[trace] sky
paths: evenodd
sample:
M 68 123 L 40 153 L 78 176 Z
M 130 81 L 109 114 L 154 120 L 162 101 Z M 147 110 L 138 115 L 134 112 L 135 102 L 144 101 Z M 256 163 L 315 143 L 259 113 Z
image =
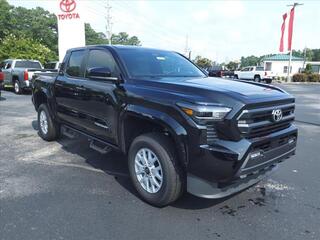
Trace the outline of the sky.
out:
M 108 0 L 111 7 L 111 13 L 114 33 L 126 32 L 130 35 L 135 35 L 143 42 L 141 46 L 173 50 L 183 53 L 186 47 L 186 39 L 188 39 L 188 46 L 192 53 L 192 58 L 199 55 L 221 63 L 239 59 L 243 56 L 254 55 L 258 56 L 266 54 L 278 53 L 282 15 L 291 9 L 286 5 L 294 3 L 290 1 L 271 0 L 267 1 L 261 0 L 240 0 L 236 1 L 222 0 L 144 0 L 133 0 L 129 1 L 119 0 Z M 293 38 L 293 49 L 314 48 L 320 48 L 320 1 L 312 0 L 298 1 L 305 5 L 296 7 Z M 75 0 L 83 9 L 82 16 L 96 31 L 105 32 L 106 1 L 100 0 Z M 33 8 L 40 6 L 51 12 L 59 4 L 60 0 L 43 0 L 39 1 L 27 0 L 8 0 L 11 5 Z

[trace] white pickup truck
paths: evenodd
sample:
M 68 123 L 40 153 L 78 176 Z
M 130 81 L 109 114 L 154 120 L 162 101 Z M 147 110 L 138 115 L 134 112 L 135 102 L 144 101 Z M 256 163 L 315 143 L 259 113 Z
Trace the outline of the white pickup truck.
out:
M 264 81 L 269 84 L 270 83 L 272 82 L 273 76 L 272 72 L 270 71 L 266 71 L 265 72 L 264 67 L 258 66 L 248 66 L 250 67 L 245 67 L 240 70 L 241 71 L 236 71 L 234 72 L 234 76 L 236 79 L 240 79 L 251 80 L 258 82 Z

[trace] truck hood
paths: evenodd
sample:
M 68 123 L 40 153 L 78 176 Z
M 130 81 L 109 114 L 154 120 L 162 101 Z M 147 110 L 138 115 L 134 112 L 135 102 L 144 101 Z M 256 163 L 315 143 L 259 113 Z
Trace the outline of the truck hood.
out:
M 271 85 L 262 84 L 246 81 L 238 81 L 226 79 L 209 77 L 207 78 L 199 78 L 187 79 L 179 82 L 179 84 L 183 84 L 212 91 L 223 92 L 234 96 L 238 96 L 242 98 L 258 99 L 271 97 L 274 98 L 274 97 L 288 95 L 285 91 Z
M 145 99 L 151 99 L 160 98 L 162 102 L 165 98 L 168 101 L 186 101 L 202 103 L 213 103 L 233 106 L 235 103 L 240 104 L 251 104 L 275 101 L 280 101 L 291 98 L 294 98 L 284 91 L 276 87 L 275 86 L 246 81 L 238 81 L 219 78 L 205 77 L 207 78 L 163 78 L 143 80 L 141 79 L 135 79 L 141 82 L 141 84 L 133 84 L 132 86 L 135 90 L 135 94 L 140 96 Z

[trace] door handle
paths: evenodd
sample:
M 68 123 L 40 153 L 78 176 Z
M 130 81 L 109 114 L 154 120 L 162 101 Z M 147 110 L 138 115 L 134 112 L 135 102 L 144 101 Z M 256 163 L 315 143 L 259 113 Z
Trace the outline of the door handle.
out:
M 76 86 L 76 89 L 80 91 L 85 91 L 87 89 L 85 87 L 81 86 Z

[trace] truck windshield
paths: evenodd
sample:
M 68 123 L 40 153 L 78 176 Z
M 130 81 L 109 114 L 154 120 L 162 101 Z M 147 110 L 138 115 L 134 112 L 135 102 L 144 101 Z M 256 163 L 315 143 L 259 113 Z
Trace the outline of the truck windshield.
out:
M 183 57 L 177 53 L 173 52 L 159 50 L 147 49 L 140 49 L 119 49 L 118 52 L 126 67 L 129 73 L 130 77 L 154 78 L 171 77 L 206 77 L 206 75 L 193 64 Z
M 15 66 L 17 68 L 33 68 L 40 69 L 42 68 L 40 63 L 35 61 L 16 61 Z

